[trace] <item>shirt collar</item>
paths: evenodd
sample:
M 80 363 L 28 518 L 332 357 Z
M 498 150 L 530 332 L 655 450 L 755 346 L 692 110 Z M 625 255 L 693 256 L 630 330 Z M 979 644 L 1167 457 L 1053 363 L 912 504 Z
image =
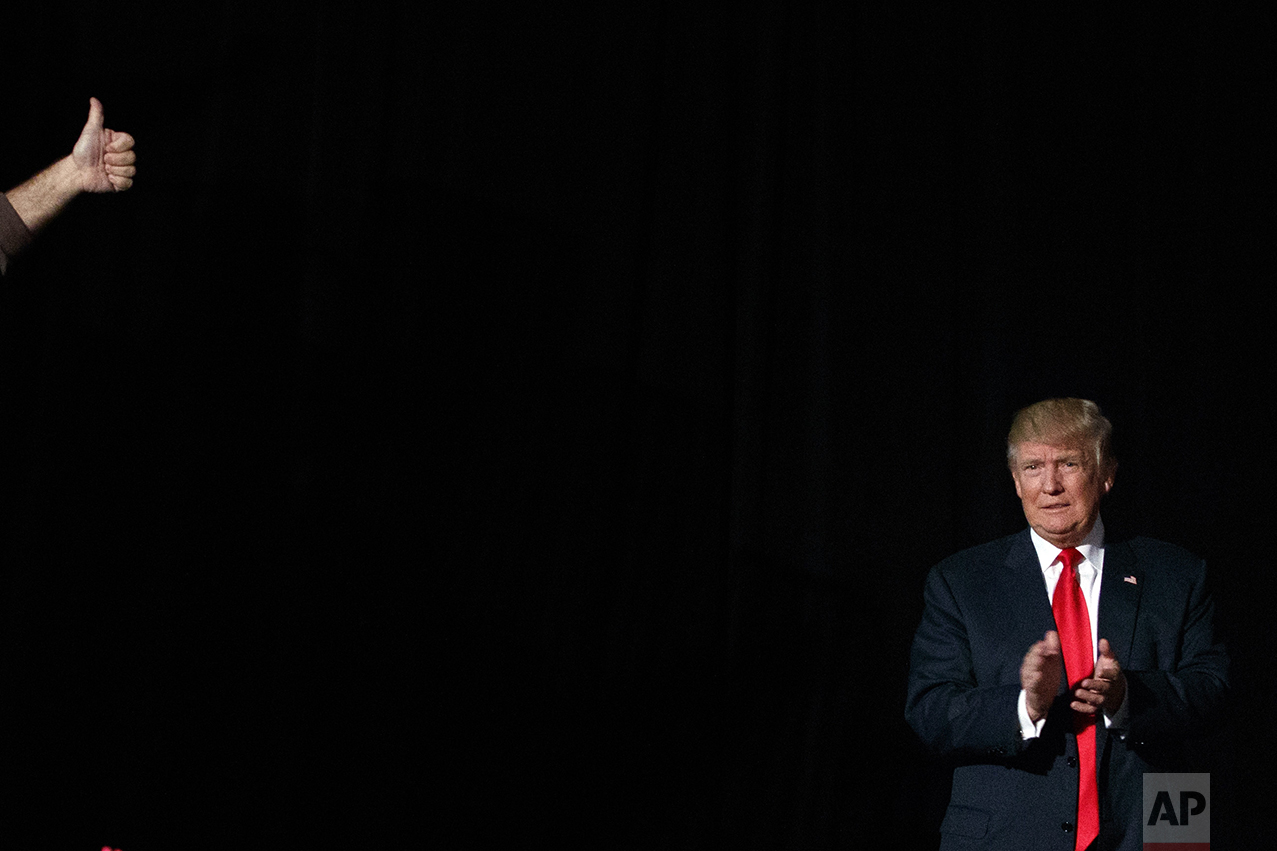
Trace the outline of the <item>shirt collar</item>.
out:
M 1086 561 L 1097 568 L 1100 566 L 1104 540 L 1104 526 L 1101 518 L 1097 516 L 1095 524 L 1084 540 L 1076 547 Z M 1030 534 L 1041 569 L 1046 572 L 1058 558 L 1061 548 L 1047 541 L 1030 527 Z

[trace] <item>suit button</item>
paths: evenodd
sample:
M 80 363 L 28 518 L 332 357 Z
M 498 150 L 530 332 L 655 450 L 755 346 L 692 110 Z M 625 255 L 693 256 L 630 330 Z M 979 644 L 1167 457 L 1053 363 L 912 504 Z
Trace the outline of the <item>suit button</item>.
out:
M 1073 757 L 1068 757 L 1066 761 L 1067 765 L 1071 768 L 1075 768 L 1078 766 L 1078 762 L 1077 758 Z
M 1072 833 L 1074 830 L 1074 825 L 1069 822 L 1065 822 L 1061 824 L 1061 829 L 1066 833 Z

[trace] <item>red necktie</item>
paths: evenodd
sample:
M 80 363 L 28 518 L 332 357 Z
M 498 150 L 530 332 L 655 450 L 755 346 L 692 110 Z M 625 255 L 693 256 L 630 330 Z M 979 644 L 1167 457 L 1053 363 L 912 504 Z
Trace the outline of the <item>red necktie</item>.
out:
M 1094 670 L 1094 658 L 1088 609 L 1079 584 L 1076 565 L 1084 559 L 1076 548 L 1061 550 L 1059 558 L 1063 566 L 1052 600 L 1052 608 L 1061 643 L 1070 696 L 1082 680 L 1090 677 Z M 1073 712 L 1073 723 L 1077 738 L 1079 769 L 1077 830 L 1075 844 L 1076 851 L 1082 851 L 1098 836 L 1099 816 L 1096 762 L 1095 716 Z

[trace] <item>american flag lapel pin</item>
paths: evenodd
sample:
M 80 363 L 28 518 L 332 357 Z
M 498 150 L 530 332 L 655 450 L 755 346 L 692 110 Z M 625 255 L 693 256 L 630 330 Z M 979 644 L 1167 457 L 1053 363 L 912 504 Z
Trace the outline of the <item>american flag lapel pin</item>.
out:
M 1128 575 L 1124 577 L 1123 581 L 1130 584 L 1134 585 L 1138 585 L 1137 578 L 1133 575 Z

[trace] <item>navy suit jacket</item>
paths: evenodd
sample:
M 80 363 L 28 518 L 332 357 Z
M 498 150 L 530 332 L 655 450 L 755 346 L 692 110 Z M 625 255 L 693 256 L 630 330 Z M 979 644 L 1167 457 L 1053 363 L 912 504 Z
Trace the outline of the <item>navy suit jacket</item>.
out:
M 960 553 L 932 568 L 926 581 L 924 614 L 912 646 L 906 718 L 928 748 L 955 761 L 952 795 L 942 828 L 942 849 L 1072 850 L 1076 812 L 1077 752 L 1064 681 L 1039 738 L 1024 741 L 1020 736 L 1017 706 L 1021 663 L 1030 646 L 1056 627 L 1040 566 L 1028 530 Z M 1213 630 L 1213 606 L 1202 561 L 1179 547 L 1143 537 L 1106 543 L 1098 625 L 1099 638 L 1107 638 L 1126 675 L 1130 725 L 1121 733 L 1096 727 L 1102 829 L 1094 848 L 1136 851 L 1142 847 L 1142 773 L 1191 770 L 1183 761 L 1183 739 L 1208 730 L 1228 690 L 1228 659 Z

